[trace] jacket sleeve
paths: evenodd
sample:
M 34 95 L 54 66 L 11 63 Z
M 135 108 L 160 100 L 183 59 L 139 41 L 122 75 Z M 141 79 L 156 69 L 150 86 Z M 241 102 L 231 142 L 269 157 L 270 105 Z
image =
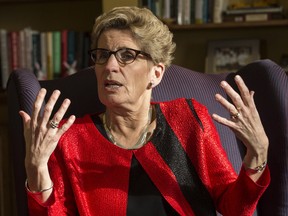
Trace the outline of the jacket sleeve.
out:
M 239 215 L 243 216 L 248 215 L 252 215 L 256 208 L 258 201 L 270 183 L 270 172 L 267 166 L 259 180 L 255 182 L 247 175 L 245 170 L 242 165 L 241 172 L 237 175 L 229 160 L 225 151 L 221 144 L 219 136 L 211 117 L 206 107 L 193 100 L 193 105 L 203 126 L 203 131 L 199 139 L 200 140 L 198 148 L 198 159 L 196 163 L 196 169 L 202 181 L 211 195 L 214 201 L 218 211 L 224 215 Z
M 45 203 L 39 202 L 36 195 L 32 193 L 27 191 L 29 215 L 34 215 L 45 216 L 51 215 L 55 216 L 72 215 L 77 215 L 77 208 L 75 202 L 73 192 L 70 183 L 68 179 L 64 161 L 59 146 L 62 143 L 59 143 L 53 154 L 51 156 L 48 164 L 50 176 L 54 184 L 53 190 L 51 195 Z

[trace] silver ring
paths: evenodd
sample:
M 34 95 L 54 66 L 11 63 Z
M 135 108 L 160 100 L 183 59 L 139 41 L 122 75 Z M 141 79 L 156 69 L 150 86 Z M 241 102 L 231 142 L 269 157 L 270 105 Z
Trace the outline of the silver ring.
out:
M 234 119 L 234 120 L 239 118 L 240 114 L 238 111 L 236 114 L 231 114 L 231 118 Z
M 50 127 L 53 129 L 58 128 L 59 124 L 60 123 L 53 121 L 55 120 L 51 120 L 50 123 Z

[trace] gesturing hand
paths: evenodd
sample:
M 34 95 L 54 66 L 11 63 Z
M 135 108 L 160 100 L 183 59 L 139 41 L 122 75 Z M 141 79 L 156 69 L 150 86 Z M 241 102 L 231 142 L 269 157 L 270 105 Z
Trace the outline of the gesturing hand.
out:
M 222 124 L 227 126 L 232 129 L 238 138 L 244 143 L 247 148 L 247 153 L 244 159 L 244 162 L 248 168 L 249 167 L 257 166 L 267 160 L 267 154 L 269 142 L 260 119 L 259 115 L 254 102 L 254 92 L 249 90 L 240 76 L 236 74 L 235 81 L 240 92 L 239 94 L 226 82 L 222 80 L 221 85 L 224 90 L 231 99 L 233 103 L 231 103 L 219 94 L 216 94 L 216 99 L 222 106 L 228 110 L 231 116 L 231 119 L 228 119 L 215 114 L 212 115 L 213 119 Z
M 58 127 L 59 122 L 61 121 L 70 104 L 70 99 L 65 99 L 59 109 L 55 114 L 51 121 L 51 114 L 53 110 L 54 106 L 60 95 L 60 90 L 55 90 L 51 96 L 44 109 L 43 116 L 40 112 L 46 93 L 46 89 L 41 89 L 38 94 L 36 100 L 34 104 L 33 112 L 31 118 L 25 111 L 20 111 L 19 113 L 21 116 L 23 121 L 25 142 L 26 142 L 26 153 L 25 162 L 26 166 L 42 167 L 47 166 L 48 161 L 52 153 L 55 149 L 60 138 L 69 128 L 73 123 L 75 119 L 75 116 L 70 116 L 66 122 L 60 127 Z

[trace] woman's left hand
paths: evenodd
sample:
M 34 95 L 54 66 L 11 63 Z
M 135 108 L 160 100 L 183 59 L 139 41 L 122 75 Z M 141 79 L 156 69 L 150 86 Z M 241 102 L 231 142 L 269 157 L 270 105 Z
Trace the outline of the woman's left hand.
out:
M 216 100 L 225 108 L 227 109 L 232 118 L 228 119 L 215 114 L 212 115 L 213 119 L 220 123 L 229 127 L 235 134 L 244 144 L 247 148 L 247 152 L 244 159 L 244 164 L 246 168 L 254 168 L 260 165 L 267 160 L 267 156 L 269 141 L 262 124 L 257 110 L 254 101 L 254 92 L 249 90 L 240 76 L 236 74 L 235 81 L 240 92 L 239 94 L 225 81 L 221 81 L 221 86 L 227 94 L 231 99 L 232 103 L 219 94 L 215 95 Z

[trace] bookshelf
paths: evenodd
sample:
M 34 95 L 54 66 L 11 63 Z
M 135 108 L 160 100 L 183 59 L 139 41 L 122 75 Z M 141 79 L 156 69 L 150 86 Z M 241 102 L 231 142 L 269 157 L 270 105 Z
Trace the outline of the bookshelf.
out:
M 7 31 L 18 31 L 23 29 L 26 27 L 30 27 L 39 31 L 52 31 L 65 29 L 69 29 L 77 31 L 91 31 L 95 19 L 102 11 L 102 1 L 88 0 L 0 0 L 0 28 L 7 29 Z M 1 172 L 0 179 L 0 216 L 10 216 L 21 215 L 21 213 L 17 213 L 15 207 L 15 199 L 13 191 L 12 172 L 12 165 L 9 157 L 8 130 L 8 117 L 7 98 L 4 90 L 0 88 L 0 167 Z
M 234 22 L 214 24 L 216 23 L 199 24 L 183 25 L 168 24 L 169 27 L 174 34 L 174 39 L 177 45 L 174 62 L 173 63 L 201 72 L 205 72 L 205 61 L 208 42 L 212 40 L 223 40 L 234 39 L 238 40 L 245 39 L 259 39 L 261 44 L 261 58 L 268 58 L 278 63 L 280 63 L 281 56 L 288 53 L 288 47 L 285 43 L 286 38 L 288 38 L 288 19 L 284 19 L 282 20 L 277 20 L 253 22 L 248 22 L 236 23 Z M 103 10 L 106 11 L 116 6 L 133 5 L 141 5 L 142 1 L 134 0 L 109 1 L 105 0 L 103 3 Z M 279 0 L 280 5 L 282 5 L 284 9 L 284 14 L 286 14 L 286 18 L 288 18 L 288 0 Z M 275 39 L 275 35 L 277 35 L 277 39 Z
M 238 23 L 205 24 L 201 25 L 170 25 L 170 29 L 174 34 L 174 39 L 177 45 L 174 63 L 186 67 L 193 69 L 200 72 L 204 72 L 205 68 L 205 60 L 208 42 L 212 40 L 228 40 L 233 39 L 237 40 L 248 39 L 259 39 L 261 44 L 260 53 L 262 58 L 268 58 L 278 63 L 280 63 L 281 56 L 288 53 L 288 46 L 285 42 L 286 38 L 288 38 L 288 20 L 276 20 L 274 21 L 260 22 Z
M 174 39 L 177 45 L 174 63 L 200 72 L 204 72 L 207 43 L 211 40 L 240 39 L 260 39 L 262 44 L 261 54 L 263 58 L 269 58 L 278 63 L 279 63 L 282 54 L 288 54 L 288 46 L 285 42 L 288 37 L 288 20 L 277 20 L 273 21 L 240 23 L 233 23 L 181 25 L 169 25 L 169 27 L 174 34 Z M 94 0 L 0 0 L 0 28 L 4 28 L 10 31 L 15 30 L 20 30 L 28 26 L 34 29 L 41 31 L 68 29 L 73 29 L 81 31 L 90 31 L 97 15 L 101 14 L 102 10 L 107 10 L 115 6 L 126 5 L 138 5 L 138 0 L 119 0 L 115 1 L 111 0 L 100 1 Z M 0 90 L 0 132 L 1 145 L 0 158 L 1 171 L 3 167 L 3 176 L 11 176 L 11 164 L 9 164 L 7 137 L 8 129 L 7 100 L 6 95 L 4 90 Z M 13 216 L 17 214 L 12 206 L 14 205 L 13 188 L 11 181 L 5 179 L 1 179 L 0 184 L 5 185 L 4 190 L 0 189 L 0 214 Z M 281 0 L 285 13 L 288 14 L 288 0 Z

